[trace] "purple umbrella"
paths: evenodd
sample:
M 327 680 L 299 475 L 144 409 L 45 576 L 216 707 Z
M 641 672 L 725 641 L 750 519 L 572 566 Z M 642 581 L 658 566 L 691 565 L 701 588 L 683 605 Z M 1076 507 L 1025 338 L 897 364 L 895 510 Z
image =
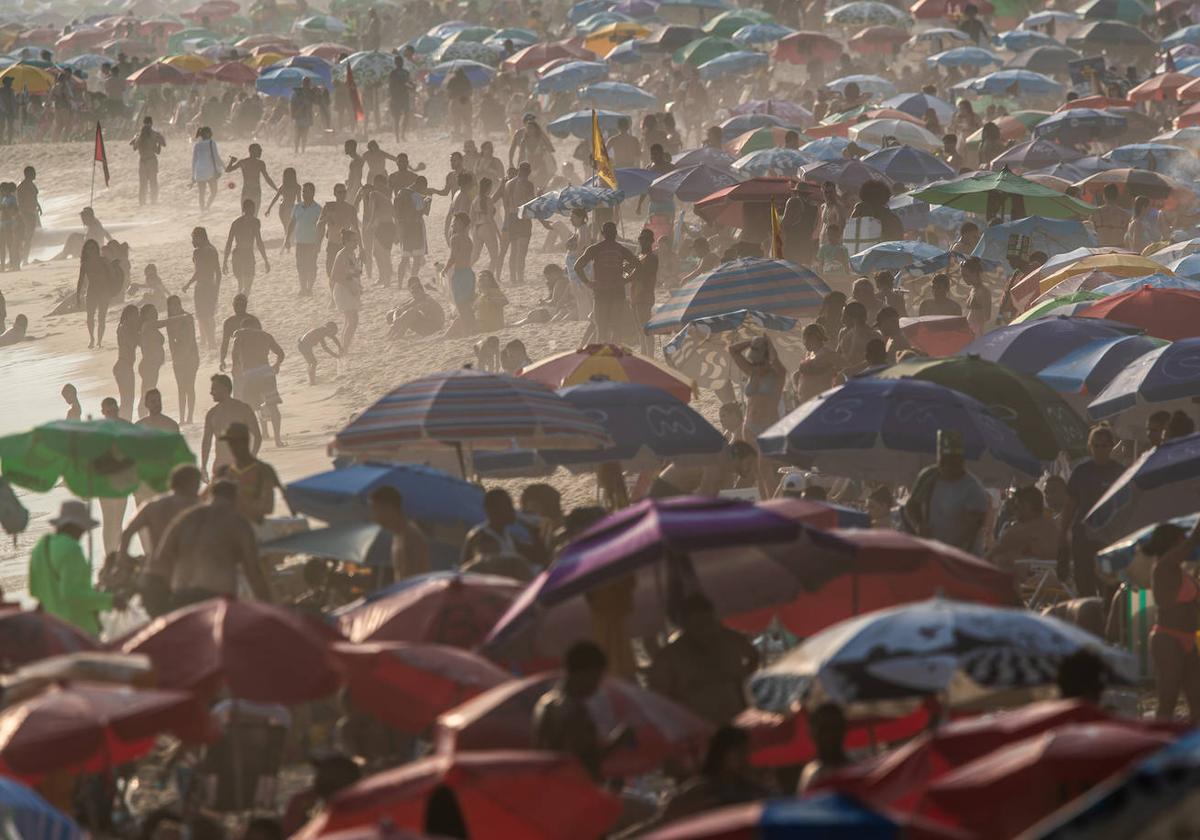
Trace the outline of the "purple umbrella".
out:
M 1011 147 L 992 160 L 989 167 L 995 171 L 1007 166 L 1010 170 L 1019 174 L 1026 171 L 1040 169 L 1062 163 L 1069 163 L 1083 157 L 1082 153 L 1071 148 L 1063 146 L 1043 138 L 1037 138 Z
M 661 176 L 651 183 L 650 189 L 673 195 L 679 200 L 688 203 L 700 200 L 723 188 L 736 184 L 744 180 L 744 176 L 729 167 L 723 167 L 706 164 L 698 164 L 694 166 L 679 168 Z
M 811 164 L 800 169 L 799 176 L 802 180 L 820 184 L 826 181 L 833 181 L 844 194 L 856 195 L 864 183 L 872 180 L 883 181 L 890 189 L 893 185 L 892 179 L 871 166 L 855 160 L 844 159 Z

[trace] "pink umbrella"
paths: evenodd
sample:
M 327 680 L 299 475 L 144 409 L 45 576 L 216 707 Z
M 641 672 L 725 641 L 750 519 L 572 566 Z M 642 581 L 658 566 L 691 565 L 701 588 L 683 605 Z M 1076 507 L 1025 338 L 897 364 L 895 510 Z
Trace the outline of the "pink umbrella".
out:
M 329 42 L 323 42 L 305 47 L 300 52 L 301 55 L 318 57 L 331 62 L 337 62 L 342 55 L 349 55 L 355 52 L 354 48 L 348 47 L 341 44 Z

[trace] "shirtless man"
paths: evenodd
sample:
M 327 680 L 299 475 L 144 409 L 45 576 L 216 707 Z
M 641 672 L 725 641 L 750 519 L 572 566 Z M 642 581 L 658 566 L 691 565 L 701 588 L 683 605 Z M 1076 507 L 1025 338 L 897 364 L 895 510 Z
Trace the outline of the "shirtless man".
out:
M 251 446 L 252 441 L 250 429 L 245 423 L 233 422 L 225 429 L 219 440 L 227 445 L 231 455 L 231 462 L 214 469 L 214 476 L 237 483 L 236 506 L 239 512 L 254 525 L 260 525 L 266 517 L 274 511 L 275 489 L 284 489 L 275 471 L 270 465 L 256 458 Z
M 232 463 L 233 458 L 228 446 L 216 436 L 232 423 L 243 423 L 250 432 L 252 452 L 257 452 L 261 444 L 261 432 L 255 412 L 245 403 L 232 397 L 232 381 L 222 373 L 212 376 L 210 393 L 215 403 L 206 414 L 202 440 L 200 470 L 206 475 L 210 451 L 214 451 L 213 442 L 217 440 L 213 456 L 213 470 L 220 466 Z
M 236 294 L 232 302 L 233 313 L 223 321 L 221 342 L 219 356 L 219 368 L 222 372 L 226 371 L 226 362 L 230 346 L 234 333 L 244 326 L 246 319 L 253 317 L 248 314 L 248 301 L 245 294 Z M 241 399 L 241 369 L 235 365 L 231 372 L 234 396 Z
M 228 273 L 230 269 L 230 257 L 232 249 L 232 272 L 237 280 L 239 293 L 248 297 L 255 277 L 256 267 L 254 249 L 257 248 L 262 257 L 265 272 L 270 273 L 270 264 L 261 233 L 261 223 L 256 214 L 256 203 L 247 198 L 242 204 L 243 213 L 231 223 L 224 251 L 223 272 Z
M 166 611 L 167 606 L 164 582 L 150 580 L 147 571 L 152 567 L 156 549 L 160 544 L 168 526 L 178 515 L 200 503 L 199 492 L 202 477 L 199 469 L 189 463 L 174 467 L 169 478 L 169 492 L 154 496 L 142 505 L 135 516 L 121 533 L 118 556 L 124 559 L 128 558 L 129 546 L 134 536 L 140 536 L 145 562 L 141 583 L 143 598 L 151 615 L 156 616 Z
M 623 271 L 627 267 L 633 269 L 640 263 L 630 250 L 616 241 L 617 229 L 614 222 L 605 222 L 601 229 L 602 240 L 589 246 L 575 262 L 574 270 L 577 277 L 592 290 L 594 299 L 592 316 L 596 333 L 596 340 L 603 343 L 618 341 L 622 317 L 628 306 L 624 287 L 628 280 Z M 592 278 L 588 279 L 585 270 L 590 264 L 593 268 Z
M 614 167 L 619 168 L 636 168 L 641 158 L 641 145 L 637 138 L 630 133 L 631 121 L 628 117 L 622 117 L 618 120 L 617 133 L 608 140 L 607 148 Z
M 519 218 L 519 208 L 536 197 L 536 188 L 531 179 L 532 168 L 528 161 L 521 163 L 517 171 L 517 175 L 505 184 L 503 195 L 503 205 L 505 213 L 505 231 L 509 252 L 509 269 L 511 278 L 514 285 L 524 284 L 526 262 L 532 231 L 532 220 Z M 502 270 L 502 258 L 500 264 Z
M 362 155 L 366 170 L 364 179 L 365 183 L 373 184 L 379 175 L 387 176 L 387 161 L 396 161 L 396 156 L 387 153 L 381 149 L 375 139 L 367 142 L 367 149 Z
M 143 124 L 137 135 L 128 143 L 139 155 L 139 206 L 144 205 L 148 196 L 151 204 L 157 204 L 158 194 L 158 156 L 167 144 L 162 134 L 153 129 L 153 120 L 150 115 L 143 118 Z
M 587 640 L 574 643 L 566 652 L 562 678 L 537 701 L 533 717 L 534 743 L 535 748 L 569 753 L 574 756 L 598 782 L 601 777 L 603 760 L 612 752 L 627 742 L 629 730 L 622 725 L 605 737 L 601 735 L 589 707 L 589 701 L 600 688 L 608 668 L 608 656 L 593 642 Z
M 363 183 L 363 173 L 365 162 L 363 156 L 359 154 L 357 140 L 349 139 L 344 142 L 344 153 L 349 158 L 347 178 L 345 182 L 348 196 L 351 201 L 356 201 L 358 192 Z
M 299 353 L 305 360 L 308 367 L 308 374 L 310 386 L 317 384 L 316 373 L 318 362 L 315 352 L 318 348 L 324 350 L 330 357 L 337 358 L 341 357 L 342 347 L 338 338 L 339 328 L 336 322 L 332 321 L 308 331 L 299 339 L 298 346 Z M 336 350 L 328 345 L 331 340 L 336 346 Z
M 147 415 L 138 420 L 134 425 L 175 433 L 179 433 L 179 423 L 164 414 L 161 392 L 156 388 L 147 390 L 144 396 L 144 404 L 147 411 Z
M 334 189 L 334 199 L 323 206 L 318 223 L 318 237 L 323 237 L 326 242 L 326 266 L 327 278 L 331 273 L 334 260 L 343 240 L 343 231 L 348 230 L 359 232 L 359 221 L 354 206 L 347 201 L 347 187 L 343 184 L 335 184 Z
M 240 159 L 231 156 L 226 167 L 226 172 L 231 173 L 239 168 L 242 172 L 243 182 L 241 198 L 243 207 L 247 201 L 252 201 L 255 209 L 262 207 L 262 180 L 266 182 L 273 190 L 278 190 L 278 186 L 273 180 L 267 171 L 265 162 L 261 159 L 262 149 L 259 144 L 251 144 L 248 149 L 249 157 Z
M 276 378 L 285 354 L 273 336 L 262 329 L 261 324 L 255 316 L 247 316 L 238 330 L 233 335 L 232 359 L 235 368 L 242 371 L 244 400 L 251 408 L 263 411 L 273 429 L 275 446 L 281 447 L 285 445 L 280 434 L 281 420 L 279 406 L 282 400 L 278 392 Z M 269 361 L 269 354 L 275 354 L 274 364 Z

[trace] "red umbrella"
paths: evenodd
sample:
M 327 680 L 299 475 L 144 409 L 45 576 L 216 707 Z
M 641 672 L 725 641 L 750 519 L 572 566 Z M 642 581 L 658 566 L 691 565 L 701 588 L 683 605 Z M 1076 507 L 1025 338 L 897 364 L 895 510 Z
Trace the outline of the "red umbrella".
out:
M 331 62 L 336 62 L 340 57 L 344 55 L 348 56 L 354 53 L 355 49 L 341 44 L 329 42 L 325 42 L 308 46 L 299 51 L 301 55 L 319 57 Z
M 54 44 L 55 50 L 63 53 L 82 52 L 107 40 L 112 36 L 110 30 L 97 27 L 85 27 L 73 31 L 58 39 Z
M 796 64 L 807 64 L 814 59 L 829 63 L 837 62 L 843 51 L 842 44 L 835 39 L 821 32 L 798 31 L 778 41 L 774 53 L 775 60 Z
M 921 601 L 942 594 L 956 600 L 1005 606 L 1017 603 L 1012 575 L 968 554 L 941 543 L 893 531 L 848 529 L 829 532 L 828 539 L 813 534 L 813 546 L 807 551 L 797 573 L 801 580 L 799 594 L 783 606 L 774 606 L 724 619 L 734 628 L 754 631 L 767 625 L 776 615 L 791 633 L 804 638 L 849 617 L 900 604 Z M 777 547 L 762 547 L 769 554 Z
M 205 17 L 214 22 L 221 21 L 239 14 L 241 10 L 240 5 L 232 0 L 209 0 L 183 12 L 181 16 L 197 22 L 202 21 Z
M 497 576 L 472 574 L 454 575 L 434 574 L 413 582 L 405 582 L 382 594 L 340 613 L 336 625 L 353 642 L 374 642 L 393 641 L 438 643 L 468 649 L 478 646 L 524 587 L 515 580 Z
M 258 73 L 248 66 L 238 61 L 233 61 L 211 66 L 202 71 L 202 75 L 218 81 L 230 84 L 247 85 L 253 85 L 258 77 Z
M 1134 102 L 1157 101 L 1192 98 L 1200 98 L 1200 88 L 1192 84 L 1197 81 L 1196 77 L 1180 72 L 1168 72 L 1150 78 L 1131 89 L 1127 95 L 1128 99 Z M 1184 87 L 1194 91 L 1194 95 L 1189 96 Z
M 163 84 L 182 85 L 189 84 L 194 80 L 192 75 L 181 71 L 173 66 L 159 62 L 154 62 L 130 74 L 127 79 L 128 83 L 136 85 L 148 85 Z
M 1140 758 L 1169 745 L 1175 736 L 1114 722 L 1067 724 L 1001 747 L 944 775 L 927 788 L 925 814 L 949 818 L 957 824 L 970 827 L 975 838 L 1011 838 Z
M 577 761 L 561 753 L 527 752 L 483 752 L 429 757 L 367 778 L 340 793 L 295 836 L 293 840 L 315 840 L 346 830 L 373 826 L 386 819 L 402 829 L 421 829 L 427 800 L 432 791 L 441 784 L 450 787 L 456 795 L 471 840 L 551 840 L 597 838 L 609 830 L 622 812 L 618 799 L 597 787 Z
M 74 626 L 42 610 L 24 610 L 17 604 L 0 604 L 0 671 L 10 672 L 21 666 L 56 655 L 96 650 L 97 646 L 93 639 Z
M 275 42 L 273 43 L 257 46 L 250 50 L 250 56 L 257 57 L 263 55 L 281 55 L 288 57 L 299 54 L 297 49 L 285 43 Z
M 163 615 L 125 640 L 120 647 L 123 652 L 145 654 L 153 661 L 160 685 L 189 690 L 204 696 L 213 696 L 224 686 L 236 697 L 258 702 L 297 703 L 327 696 L 337 689 L 342 679 L 328 646 L 335 635 L 329 628 L 303 615 L 284 608 L 257 602 L 213 599 Z
M 937 358 L 949 357 L 956 354 L 977 338 L 964 316 L 924 316 L 900 319 L 900 327 L 906 339 L 913 347 L 926 355 Z
M 348 686 L 353 704 L 402 731 L 412 734 L 421 733 L 434 722 L 439 714 L 460 704 L 481 692 L 506 682 L 511 676 L 489 661 L 462 649 L 439 645 L 395 643 L 375 643 L 363 644 L 339 643 L 334 646 L 335 653 L 346 669 Z
M 16 38 L 15 45 L 53 46 L 61 34 L 60 30 L 49 28 L 33 28 L 22 33 Z
M 627 348 L 612 344 L 591 344 L 576 351 L 568 351 L 543 359 L 520 370 L 517 376 L 535 380 L 556 389 L 570 385 L 587 383 L 596 375 L 603 375 L 612 381 L 632 382 L 658 388 L 686 403 L 694 396 L 694 383 L 672 370 Z
M 151 749 L 156 735 L 167 731 L 186 741 L 207 741 L 211 733 L 207 707 L 191 694 L 179 691 L 147 690 L 101 684 L 77 683 L 50 687 L 40 694 L 0 711 L 0 771 L 29 780 L 54 771 L 97 772 L 134 760 Z
M 748 733 L 751 740 L 751 761 L 754 767 L 767 768 L 799 766 L 816 757 L 816 747 L 810 735 L 807 713 L 802 709 L 789 717 L 756 709 L 748 709 L 734 720 L 734 725 Z M 852 719 L 847 721 L 845 748 L 853 753 L 866 751 L 873 752 L 882 747 L 908 741 L 928 730 L 933 717 L 927 705 L 923 704 L 914 711 L 901 717 Z
M 863 55 L 893 55 L 910 37 L 907 31 L 894 26 L 878 25 L 865 28 L 857 33 L 848 40 L 847 47 Z
M 1200 335 L 1200 292 L 1183 289 L 1146 287 L 1140 289 L 1109 296 L 1077 312 L 1078 317 L 1100 318 L 1140 327 L 1153 337 L 1174 341 Z
M 524 72 L 538 69 L 549 62 L 559 59 L 596 61 L 597 57 L 593 52 L 563 42 L 535 44 L 520 50 L 502 62 L 502 69 L 512 72 Z
M 621 723 L 633 730 L 633 745 L 615 750 L 604 760 L 603 773 L 606 777 L 628 777 L 654 771 L 669 759 L 686 768 L 697 768 L 702 760 L 713 726 L 670 699 L 620 679 L 607 678 L 589 708 L 604 710 L 596 726 L 602 731 L 610 731 Z M 436 742 L 439 753 L 524 748 L 534 742 L 533 713 L 540 698 L 557 683 L 560 674 L 553 672 L 511 681 L 492 689 L 441 715 L 436 723 Z
M 976 6 L 981 16 L 991 16 L 994 12 L 994 5 L 986 0 L 956 0 L 918 0 L 910 6 L 910 11 L 916 19 L 922 20 L 957 17 L 961 15 L 965 6 L 969 4 Z
M 748 203 L 764 207 L 773 202 L 781 205 L 794 194 L 794 189 L 803 182 L 791 177 L 758 177 L 723 188 L 695 203 L 694 208 L 696 213 L 709 222 L 730 227 L 740 228 L 745 227 L 744 206 Z M 814 192 L 820 188 L 815 185 L 810 185 Z
M 1134 107 L 1136 103 L 1128 99 L 1113 98 L 1100 95 L 1083 97 L 1067 102 L 1063 105 L 1058 107 L 1054 112 L 1057 113 L 1072 109 L 1096 109 L 1103 110 L 1116 107 Z
M 1200 103 L 1190 107 L 1178 116 L 1174 121 L 1175 128 L 1180 128 L 1200 126 Z

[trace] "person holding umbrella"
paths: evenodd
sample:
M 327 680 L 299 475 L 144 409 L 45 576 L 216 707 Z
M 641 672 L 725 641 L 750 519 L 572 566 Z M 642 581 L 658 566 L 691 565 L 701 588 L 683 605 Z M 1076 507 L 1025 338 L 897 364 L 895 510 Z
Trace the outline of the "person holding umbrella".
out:
M 81 536 L 99 525 L 90 515 L 84 502 L 72 499 L 62 502 L 58 516 L 49 521 L 55 532 L 42 536 L 31 552 L 28 574 L 29 594 L 38 601 L 41 609 L 76 626 L 94 637 L 101 632 L 97 613 L 115 608 L 123 608 L 123 600 L 113 595 L 96 591 L 93 587 L 91 567 L 80 545 Z

